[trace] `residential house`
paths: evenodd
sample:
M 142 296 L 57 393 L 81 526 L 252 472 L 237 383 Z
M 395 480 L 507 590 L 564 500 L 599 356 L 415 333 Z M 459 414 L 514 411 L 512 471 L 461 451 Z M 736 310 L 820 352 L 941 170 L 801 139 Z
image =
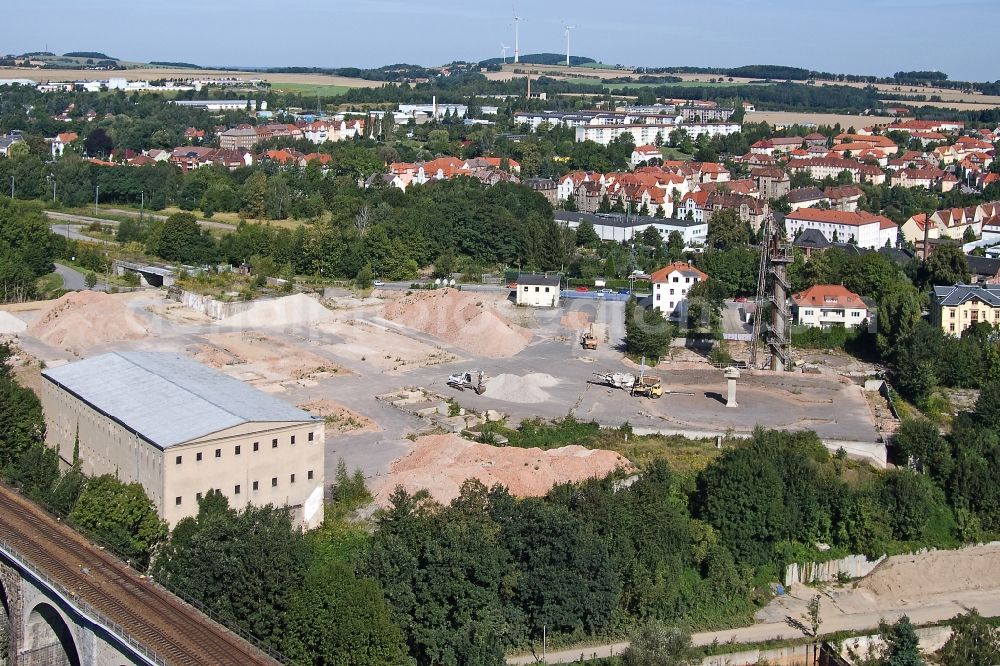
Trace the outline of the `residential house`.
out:
M 828 177 L 837 178 L 839 174 L 845 171 L 851 175 L 853 182 L 865 182 L 877 185 L 885 183 L 885 174 L 879 167 L 858 162 L 854 160 L 835 157 L 826 157 L 822 158 L 809 158 L 793 159 L 785 167 L 790 173 L 807 172 L 814 180 L 821 180 Z
M 550 275 L 546 274 L 522 273 L 517 276 L 515 301 L 517 306 L 544 307 L 558 307 L 560 300 L 561 275 L 557 274 Z
M 711 192 L 707 198 L 705 219 L 711 226 L 711 218 L 713 213 L 727 209 L 735 210 L 738 214 L 741 221 L 749 223 L 756 233 L 759 229 L 769 211 L 769 207 L 766 201 L 751 196 L 718 192 Z
M 537 192 L 546 198 L 554 208 L 558 204 L 558 193 L 559 183 L 553 179 L 541 178 L 529 178 L 522 183 L 529 188 Z
M 637 146 L 632 153 L 630 160 L 631 165 L 635 167 L 644 162 L 648 163 L 652 159 L 662 160 L 663 156 L 661 151 L 656 145 L 648 144 L 647 145 Z
M 946 192 L 952 189 L 958 183 L 954 175 L 935 168 L 924 168 L 922 169 L 903 169 L 892 175 L 891 182 L 892 187 L 921 188 Z
M 817 187 L 806 187 L 790 190 L 787 194 L 787 199 L 792 211 L 819 206 L 824 203 L 830 203 L 825 193 Z
M 784 216 L 786 232 L 794 237 L 809 229 L 819 230 L 829 242 L 848 242 L 863 248 L 877 249 L 887 245 L 892 246 L 896 244 L 899 226 L 887 218 L 862 211 L 850 212 L 812 208 L 802 208 Z
M 968 328 L 982 322 L 988 323 L 995 326 L 1000 324 L 1000 284 L 957 284 L 949 286 L 934 286 L 934 306 L 931 314 L 933 323 L 941 327 L 942 331 L 948 335 L 959 336 Z
M 779 198 L 789 193 L 790 189 L 790 180 L 788 175 L 781 169 L 777 167 L 756 167 L 751 169 L 750 176 L 755 183 L 757 188 L 763 197 L 768 200 Z
M 224 130 L 219 136 L 220 146 L 222 149 L 235 150 L 240 148 L 250 150 L 259 142 L 258 132 L 255 128 L 248 126 Z
M 827 137 L 819 133 L 814 132 L 808 135 L 803 139 L 807 147 L 826 147 L 828 143 Z
M 78 140 L 78 134 L 74 132 L 67 132 L 63 133 L 59 133 L 55 138 L 49 140 L 51 150 L 51 154 L 53 158 L 61 157 L 64 153 L 66 147 L 73 142 Z
M 831 208 L 835 210 L 840 210 L 850 212 L 857 211 L 860 200 L 864 193 L 861 187 L 854 185 L 828 187 L 823 193 L 829 202 Z
M 688 292 L 697 284 L 708 279 L 706 274 L 686 262 L 675 262 L 654 272 L 651 276 L 651 282 L 653 286 L 652 307 L 658 310 L 668 319 L 683 321 L 687 319 L 688 307 Z
M 836 326 L 858 327 L 868 318 L 868 308 L 860 296 L 840 285 L 821 284 L 813 286 L 806 290 L 792 296 L 795 320 L 798 325 L 826 329 Z

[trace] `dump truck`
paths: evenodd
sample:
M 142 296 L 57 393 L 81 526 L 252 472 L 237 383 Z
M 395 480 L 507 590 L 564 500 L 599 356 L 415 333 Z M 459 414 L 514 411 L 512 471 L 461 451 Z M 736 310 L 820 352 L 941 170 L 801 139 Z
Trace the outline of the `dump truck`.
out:
M 589 330 L 589 331 L 583 334 L 581 342 L 584 349 L 591 350 L 596 350 L 598 346 L 598 341 L 596 336 L 594 333 L 594 328 L 592 323 Z
M 473 390 L 478 395 L 482 395 L 485 391 L 486 377 L 484 371 L 480 370 L 472 370 L 450 375 L 447 381 L 448 386 L 463 391 L 467 389 Z

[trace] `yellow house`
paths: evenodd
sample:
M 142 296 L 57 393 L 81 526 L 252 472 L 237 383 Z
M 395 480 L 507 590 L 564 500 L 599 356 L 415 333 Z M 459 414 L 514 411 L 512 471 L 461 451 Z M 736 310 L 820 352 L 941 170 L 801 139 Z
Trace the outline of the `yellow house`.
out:
M 972 285 L 934 286 L 935 307 L 931 318 L 947 335 L 960 336 L 964 330 L 980 322 L 984 322 L 994 325 L 1000 324 L 1000 284 L 978 284 Z

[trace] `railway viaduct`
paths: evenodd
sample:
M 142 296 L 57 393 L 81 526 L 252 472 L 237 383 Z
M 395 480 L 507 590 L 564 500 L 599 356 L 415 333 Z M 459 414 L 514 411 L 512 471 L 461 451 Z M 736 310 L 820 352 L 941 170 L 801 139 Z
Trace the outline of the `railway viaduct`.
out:
M 189 665 L 216 664 L 224 666 L 262 665 L 275 666 L 280 661 L 218 624 L 93 544 L 4 485 L 0 485 L 0 666 L 58 666 Z

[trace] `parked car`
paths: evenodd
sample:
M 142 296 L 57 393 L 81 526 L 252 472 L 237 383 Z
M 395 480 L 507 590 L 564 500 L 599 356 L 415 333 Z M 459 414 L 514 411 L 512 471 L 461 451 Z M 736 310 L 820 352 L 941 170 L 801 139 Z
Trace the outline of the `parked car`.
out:
M 631 295 L 631 290 L 626 288 L 618 289 L 617 293 L 623 295 Z
M 373 284 L 375 287 L 379 287 L 384 286 L 385 283 L 383 281 L 379 280 L 375 280 L 373 283 Z
M 575 288 L 575 291 L 580 292 L 587 292 L 589 291 L 588 287 L 584 286 L 580 286 Z
M 600 293 L 605 294 L 611 294 L 615 291 L 609 288 L 605 288 L 600 290 Z
M 747 301 L 747 298 L 743 296 L 739 296 L 739 297 L 734 298 L 734 302 L 739 303 L 743 303 Z

